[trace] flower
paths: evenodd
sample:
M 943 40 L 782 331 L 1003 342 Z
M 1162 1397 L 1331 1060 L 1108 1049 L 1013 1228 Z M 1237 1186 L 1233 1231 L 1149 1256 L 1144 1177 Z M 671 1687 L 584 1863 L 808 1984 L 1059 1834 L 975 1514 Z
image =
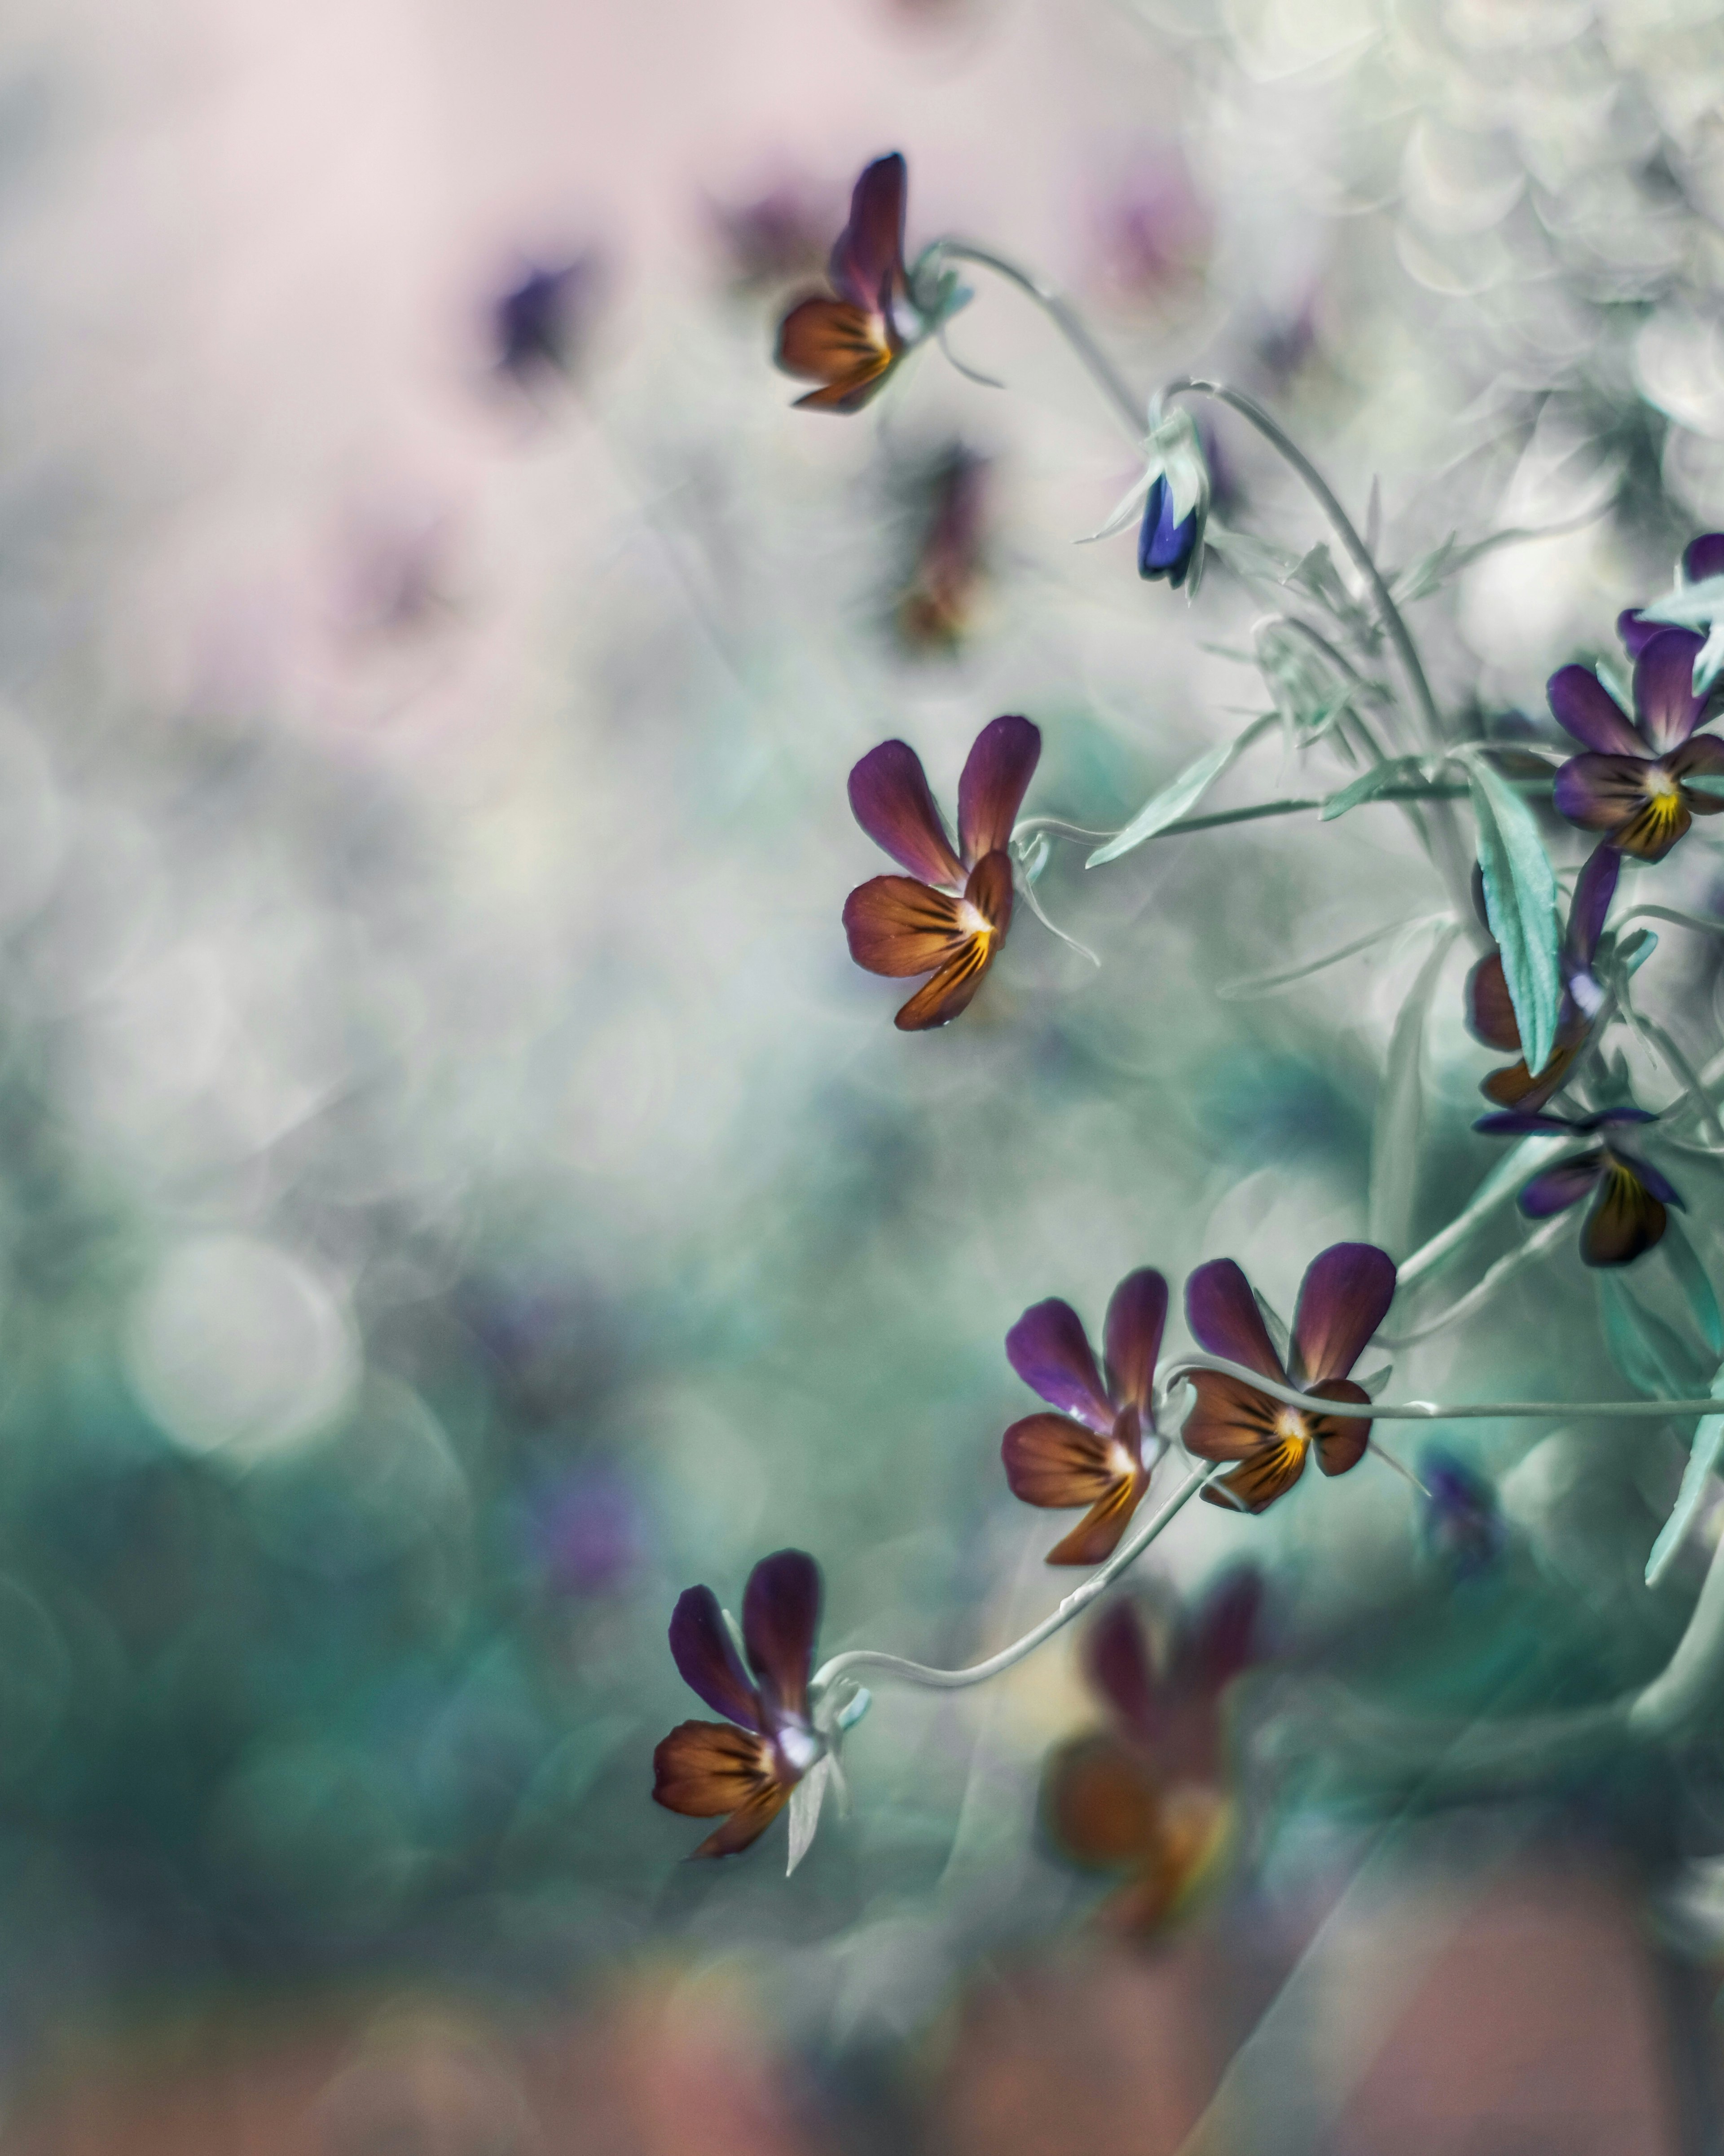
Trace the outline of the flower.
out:
M 1428 1445 L 1419 1456 L 1419 1476 L 1425 1495 L 1420 1515 L 1421 1536 L 1427 1548 L 1456 1580 L 1473 1578 L 1489 1568 L 1501 1553 L 1506 1537 L 1494 1487 L 1458 1456 L 1440 1445 Z
M 1629 1264 L 1660 1240 L 1667 1225 L 1667 1206 L 1686 1209 L 1678 1194 L 1656 1169 L 1628 1152 L 1619 1139 L 1608 1138 L 1604 1143 L 1557 1162 L 1534 1176 L 1519 1194 L 1518 1207 L 1530 1219 L 1550 1218 L 1590 1196 L 1593 1201 L 1582 1231 L 1580 1254 L 1585 1264 L 1599 1268 Z M 1583 1137 L 1657 1120 L 1648 1111 L 1621 1106 L 1579 1118 L 1517 1111 L 1491 1115 L 1477 1120 L 1474 1129 L 1493 1135 L 1517 1136 L 1540 1133 Z
M 1706 694 L 1724 669 L 1724 533 L 1710 533 L 1692 541 L 1681 558 L 1675 588 L 1668 598 L 1640 610 L 1629 609 L 1618 618 L 1618 632 L 1630 654 L 1636 658 L 1664 624 L 1707 629 L 1708 634 L 1694 660 L 1691 681 L 1696 694 Z
M 1560 723 L 1589 750 L 1563 764 L 1554 782 L 1553 799 L 1562 814 L 1583 828 L 1603 832 L 1609 845 L 1648 860 L 1660 860 L 1685 834 L 1693 816 L 1724 810 L 1724 797 L 1695 782 L 1724 781 L 1724 741 L 1696 732 L 1706 703 L 1691 685 L 1701 640 L 1686 630 L 1665 628 L 1645 641 L 1634 660 L 1633 722 L 1594 674 L 1577 664 L 1562 668 L 1548 682 L 1549 706 Z
M 976 593 L 983 580 L 982 512 L 988 465 L 960 444 L 953 444 L 938 459 L 929 473 L 916 551 L 910 572 L 893 607 L 899 639 L 912 651 L 955 650 L 962 639 Z
M 1007 716 L 993 720 L 976 737 L 961 776 L 958 793 L 959 852 L 954 852 L 915 750 L 898 739 L 881 743 L 859 761 L 849 777 L 849 797 L 857 822 L 911 876 L 877 876 L 850 892 L 842 916 L 852 958 L 867 970 L 890 977 L 933 975 L 895 1014 L 899 1029 L 918 1031 L 945 1024 L 967 1008 L 1008 933 L 1012 913 L 1013 873 L 1008 847 L 1013 827 L 1040 752 L 1040 731 L 1024 716 Z
M 1480 1091 L 1501 1107 L 1537 1111 L 1556 1093 L 1568 1077 L 1603 1004 L 1603 993 L 1591 971 L 1620 870 L 1621 854 L 1603 844 L 1590 856 L 1577 878 L 1560 962 L 1565 982 L 1552 1055 L 1539 1074 L 1528 1072 L 1500 951 L 1493 951 L 1474 965 L 1465 987 L 1467 1023 L 1475 1037 L 1487 1046 L 1521 1055 L 1516 1064 L 1492 1072 L 1481 1082 Z
M 1140 576 L 1146 580 L 1167 579 L 1172 588 L 1179 588 L 1184 583 L 1199 540 L 1200 516 L 1195 506 L 1176 521 L 1173 492 L 1164 474 L 1157 473 L 1149 485 L 1139 537 L 1138 565 Z
M 1105 1906 L 1105 1920 L 1118 1928 L 1151 1933 L 1189 1906 L 1194 1890 L 1213 1876 L 1226 1846 L 1233 1807 L 1226 1790 L 1224 1697 L 1234 1679 L 1259 1659 L 1262 1581 L 1254 1568 L 1224 1573 L 1194 1613 L 1162 1629 L 1159 1656 L 1144 1610 L 1127 1600 L 1114 1604 L 1089 1628 L 1083 1657 L 1086 1680 L 1110 1708 L 1110 1727 L 1074 1738 L 1050 1755 L 1043 1780 L 1043 1814 L 1052 1839 L 1067 1858 L 1086 1867 L 1127 1872 L 1126 1880 Z
M 854 413 L 874 397 L 895 365 L 934 326 L 911 309 L 903 253 L 907 171 L 904 157 L 895 152 L 867 166 L 855 184 L 849 222 L 834 247 L 828 274 L 837 296 L 818 295 L 803 300 L 787 314 L 780 326 L 776 362 L 783 371 L 822 385 L 796 401 L 798 407 Z
M 671 1810 L 699 1818 L 726 1815 L 723 1824 L 691 1853 L 697 1858 L 736 1854 L 757 1840 L 789 1799 L 795 1786 L 824 1753 L 827 1742 L 811 1723 L 808 1684 L 821 1599 L 820 1573 L 813 1558 L 798 1550 L 784 1550 L 766 1558 L 753 1568 L 745 1589 L 741 1631 L 754 1681 L 750 1681 L 713 1591 L 703 1585 L 687 1589 L 679 1599 L 668 1631 L 672 1656 L 683 1678 L 706 1704 L 727 1718 L 724 1722 L 685 1722 L 672 1731 L 654 1752 L 654 1800 Z
M 1144 468 L 1104 524 L 1088 538 L 1099 541 L 1126 528 L 1142 506 L 1139 542 L 1139 571 L 1147 580 L 1166 578 L 1175 588 L 1189 581 L 1189 593 L 1195 595 L 1203 567 L 1203 539 L 1213 494 L 1212 480 L 1202 438 L 1190 413 L 1178 408 L 1163 413 L 1152 403 L 1143 444 Z
M 1017 1374 L 1043 1399 L 1065 1413 L 1034 1414 L 1013 1424 L 1004 1434 L 1001 1451 L 1013 1494 L 1028 1503 L 1049 1508 L 1088 1506 L 1086 1516 L 1048 1555 L 1049 1564 L 1098 1564 L 1111 1554 L 1147 1487 L 1152 1468 L 1142 1460 L 1142 1435 L 1156 1435 L 1152 1399 L 1154 1370 L 1165 1323 L 1168 1286 L 1159 1271 L 1144 1267 L 1122 1280 L 1110 1300 L 1104 1326 L 1105 1383 L 1077 1314 L 1063 1301 L 1051 1298 L 1027 1309 L 1006 1337 L 1007 1356 Z
M 1288 1367 L 1272 1345 L 1262 1312 L 1243 1270 L 1231 1260 L 1212 1260 L 1189 1276 L 1186 1289 L 1187 1324 L 1201 1348 L 1308 1394 L 1313 1401 L 1367 1403 L 1369 1395 L 1347 1375 L 1386 1315 L 1395 1291 L 1397 1268 L 1384 1251 L 1368 1244 L 1339 1244 L 1321 1252 L 1308 1267 L 1299 1291 Z M 1202 1492 L 1206 1501 L 1259 1513 L 1293 1488 L 1314 1445 L 1322 1472 L 1338 1476 L 1357 1465 L 1369 1445 L 1368 1422 L 1290 1406 L 1224 1373 L 1193 1372 L 1198 1401 L 1181 1434 L 1186 1450 L 1204 1459 L 1241 1463 Z
M 533 269 L 495 304 L 493 330 L 498 370 L 525 387 L 538 376 L 567 373 L 574 362 L 592 308 L 598 274 L 598 260 L 590 252 L 556 270 Z

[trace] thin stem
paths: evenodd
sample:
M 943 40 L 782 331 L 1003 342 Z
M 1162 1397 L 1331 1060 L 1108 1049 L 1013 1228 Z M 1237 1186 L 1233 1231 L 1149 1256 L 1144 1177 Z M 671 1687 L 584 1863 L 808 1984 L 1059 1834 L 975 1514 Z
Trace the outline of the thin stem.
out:
M 1150 835 L 1154 840 L 1234 824 L 1323 809 L 1332 796 L 1285 798 L 1175 820 Z M 1013 839 L 1040 834 L 1088 843 L 1112 840 L 1121 834 L 1118 830 L 1096 831 L 1053 817 L 1030 817 L 1014 826 Z M 1358 809 L 1381 803 L 1458 799 L 1467 796 L 1465 786 L 1439 783 L 1411 783 L 1386 788 L 1356 806 Z
M 1215 992 L 1220 1000 L 1245 1000 L 1270 994 L 1315 974 L 1361 952 L 1403 930 L 1449 917 L 1444 914 L 1404 916 L 1376 928 L 1323 956 L 1284 971 L 1221 984 Z
M 1420 1342 L 1444 1331 L 1486 1303 L 1505 1281 L 1555 1245 L 1571 1224 L 1560 1215 L 1543 1225 L 1524 1243 L 1493 1262 L 1473 1289 L 1462 1296 L 1439 1317 L 1404 1333 L 1378 1335 L 1381 1344 L 1397 1351 Z
M 940 1670 L 884 1652 L 864 1649 L 847 1650 L 829 1660 L 814 1676 L 812 1684 L 818 1692 L 854 1670 L 865 1668 L 930 1689 L 959 1690 L 985 1681 L 1012 1667 L 1072 1621 L 1136 1560 L 1219 1469 L 1206 1463 L 1196 1467 L 1137 1534 L 1060 1604 L 1056 1609 L 1019 1640 L 982 1663 L 961 1670 Z
M 942 239 L 934 242 L 928 252 L 988 270 L 1008 281 L 1032 299 L 1056 326 L 1112 405 L 1132 440 L 1141 442 L 1147 429 L 1145 401 L 1134 394 L 1075 309 L 1055 287 L 1037 278 L 1006 258 L 957 239 Z
M 1176 1360 L 1166 1371 L 1167 1390 L 1196 1372 L 1211 1372 L 1238 1379 L 1259 1394 L 1307 1411 L 1316 1406 L 1329 1415 L 1350 1420 L 1390 1419 L 1425 1422 L 1470 1419 L 1609 1417 L 1671 1419 L 1714 1414 L 1719 1411 L 1718 1399 L 1650 1400 L 1510 1402 L 1446 1404 L 1421 1401 L 1393 1403 L 1363 1401 L 1337 1406 L 1226 1358 L 1198 1353 Z

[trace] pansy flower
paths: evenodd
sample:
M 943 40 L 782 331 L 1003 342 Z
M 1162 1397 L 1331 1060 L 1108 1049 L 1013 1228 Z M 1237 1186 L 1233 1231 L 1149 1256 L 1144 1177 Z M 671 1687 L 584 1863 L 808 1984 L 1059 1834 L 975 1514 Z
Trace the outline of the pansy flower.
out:
M 911 311 L 903 254 L 907 172 L 902 154 L 893 153 L 867 166 L 855 184 L 849 223 L 834 245 L 828 272 L 834 295 L 808 297 L 793 307 L 780 326 L 776 362 L 782 371 L 822 385 L 796 401 L 799 407 L 853 413 L 875 396 L 898 362 L 927 331 Z
M 1137 1604 L 1115 1603 L 1089 1629 L 1082 1654 L 1085 1678 L 1109 1710 L 1108 1727 L 1062 1744 L 1050 1757 L 1043 1779 L 1043 1814 L 1052 1840 L 1065 1856 L 1085 1867 L 1126 1874 L 1104 1907 L 1104 1922 L 1139 1933 L 1154 1932 L 1188 1906 L 1195 1889 L 1213 1876 L 1228 1838 L 1232 1808 L 1226 1788 L 1224 1696 L 1233 1680 L 1260 1658 L 1261 1582 L 1255 1569 L 1241 1568 L 1223 1575 L 1193 1614 L 1167 1625 L 1152 1625 Z
M 724 1816 L 724 1823 L 691 1853 L 697 1858 L 738 1853 L 757 1840 L 789 1799 L 797 1784 L 825 1753 L 826 1741 L 813 1725 L 808 1689 L 822 1597 L 818 1567 L 805 1553 L 785 1549 L 757 1563 L 745 1589 L 741 1629 L 748 1666 L 746 1670 L 716 1596 L 704 1584 L 685 1591 L 675 1605 L 669 1635 L 672 1656 L 685 1681 L 725 1722 L 684 1722 L 654 1752 L 654 1800 L 675 1812 L 697 1817 Z
M 1631 655 L 1637 657 L 1663 626 L 1675 625 L 1708 632 L 1694 660 L 1692 683 L 1696 694 L 1708 692 L 1724 669 L 1724 533 L 1710 533 L 1696 539 L 1683 552 L 1675 590 L 1665 598 L 1641 609 L 1629 609 L 1618 618 L 1618 632 Z
M 1144 1267 L 1129 1275 L 1113 1292 L 1104 1322 L 1104 1378 L 1077 1314 L 1062 1300 L 1050 1298 L 1028 1309 L 1006 1336 L 1007 1357 L 1020 1378 L 1060 1413 L 1033 1414 L 1013 1424 L 1004 1434 L 1001 1451 L 1009 1486 L 1018 1499 L 1044 1508 L 1088 1507 L 1085 1517 L 1048 1555 L 1049 1564 L 1090 1566 L 1111 1556 L 1147 1487 L 1153 1463 L 1143 1460 L 1143 1439 L 1156 1435 L 1152 1401 L 1154 1371 L 1165 1323 L 1168 1286 L 1160 1272 Z
M 1313 1448 L 1325 1475 L 1340 1475 L 1357 1465 L 1369 1444 L 1369 1422 L 1323 1411 L 1328 1403 L 1367 1403 L 1370 1396 L 1347 1374 L 1387 1315 L 1396 1286 L 1396 1266 L 1384 1251 L 1368 1244 L 1339 1244 L 1321 1252 L 1308 1267 L 1301 1286 L 1286 1364 L 1272 1343 L 1260 1305 L 1242 1270 L 1231 1260 L 1217 1260 L 1198 1268 L 1187 1281 L 1186 1302 L 1188 1328 L 1202 1348 L 1307 1394 L 1314 1404 L 1302 1409 L 1280 1401 L 1225 1373 L 1200 1371 L 1190 1374 L 1198 1399 L 1181 1435 L 1186 1450 L 1206 1460 L 1240 1463 L 1202 1491 L 1205 1501 L 1260 1513 L 1294 1487 Z
M 1539 1074 L 1529 1073 L 1500 951 L 1492 951 L 1475 965 L 1466 982 L 1466 1022 L 1476 1039 L 1487 1046 L 1521 1056 L 1516 1064 L 1490 1073 L 1480 1089 L 1500 1106 L 1535 1111 L 1543 1106 L 1566 1081 L 1589 1035 L 1604 996 L 1591 971 L 1620 871 L 1621 854 L 1603 844 L 1590 855 L 1576 880 L 1560 962 L 1564 983 L 1552 1055 Z
M 1013 874 L 1008 842 L 1040 752 L 1040 731 L 1025 717 L 1006 715 L 990 722 L 977 737 L 962 770 L 958 791 L 958 849 L 954 851 L 916 752 L 901 740 L 882 742 L 858 762 L 849 776 L 849 803 L 861 828 L 911 875 L 877 876 L 851 891 L 842 916 L 852 958 L 868 971 L 895 978 L 932 975 L 895 1015 L 900 1030 L 927 1029 L 945 1024 L 967 1007 L 1008 933 L 1012 914 Z
M 1572 823 L 1603 834 L 1609 845 L 1652 862 L 1662 859 L 1686 832 L 1693 816 L 1724 810 L 1724 793 L 1710 792 L 1696 780 L 1724 781 L 1724 741 L 1695 731 L 1706 714 L 1706 699 L 1692 687 L 1701 639 L 1684 629 L 1664 629 L 1644 642 L 1634 661 L 1632 721 L 1593 672 L 1578 665 L 1566 665 L 1550 679 L 1547 694 L 1553 715 L 1588 751 L 1562 765 L 1553 783 L 1554 804 Z
M 1537 1173 L 1521 1192 L 1517 1204 L 1524 1216 L 1537 1219 L 1550 1218 L 1589 1198 L 1592 1201 L 1582 1232 L 1579 1251 L 1584 1263 L 1595 1268 L 1627 1265 L 1658 1243 L 1665 1231 L 1668 1206 L 1686 1209 L 1678 1194 L 1655 1168 L 1628 1150 L 1616 1132 L 1657 1120 L 1646 1110 L 1620 1106 L 1577 1119 L 1545 1112 L 1511 1111 L 1480 1117 L 1473 1127 L 1484 1133 L 1506 1136 L 1546 1134 L 1586 1138 L 1604 1132 L 1603 1142 L 1556 1163 Z

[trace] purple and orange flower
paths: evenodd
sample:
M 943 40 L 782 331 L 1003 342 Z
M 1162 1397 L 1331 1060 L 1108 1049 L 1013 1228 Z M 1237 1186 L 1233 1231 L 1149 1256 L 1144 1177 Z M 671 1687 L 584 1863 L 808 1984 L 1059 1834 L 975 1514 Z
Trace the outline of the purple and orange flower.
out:
M 1529 1219 L 1548 1219 L 1589 1198 L 1592 1202 L 1581 1232 L 1580 1253 L 1584 1263 L 1595 1268 L 1627 1265 L 1657 1244 L 1666 1230 L 1668 1206 L 1686 1209 L 1681 1199 L 1660 1172 L 1628 1149 L 1616 1132 L 1657 1120 L 1649 1111 L 1621 1106 L 1577 1119 L 1545 1112 L 1511 1111 L 1484 1116 L 1473 1126 L 1479 1132 L 1503 1136 L 1546 1134 L 1585 1139 L 1605 1132 L 1603 1142 L 1555 1163 L 1533 1177 L 1519 1194 L 1519 1209 Z
M 1724 781 L 1724 741 L 1696 731 L 1707 715 L 1707 700 L 1692 687 L 1702 639 L 1685 629 L 1661 629 L 1644 640 L 1635 656 L 1633 694 L 1635 716 L 1631 721 L 1595 674 L 1578 665 L 1567 665 L 1552 677 L 1547 691 L 1552 714 L 1588 750 L 1562 765 L 1553 784 L 1554 804 L 1572 823 L 1603 834 L 1607 845 L 1652 862 L 1663 859 L 1686 833 L 1694 815 L 1724 811 L 1724 795 L 1694 783 L 1697 780 Z
M 789 311 L 780 326 L 776 362 L 782 371 L 822 385 L 796 401 L 798 407 L 853 413 L 868 403 L 916 339 L 910 313 L 904 246 L 907 169 L 902 154 L 893 153 L 868 165 L 854 185 L 849 221 L 834 244 L 828 272 L 834 295 L 808 297 Z
M 1186 1450 L 1208 1460 L 1239 1462 L 1231 1472 L 1203 1487 L 1204 1500 L 1259 1514 L 1288 1492 L 1299 1479 L 1313 1448 L 1323 1474 L 1338 1476 L 1356 1466 L 1370 1444 L 1369 1422 L 1323 1411 L 1331 1403 L 1368 1403 L 1369 1394 L 1347 1375 L 1386 1316 L 1396 1290 L 1396 1266 L 1385 1252 L 1369 1244 L 1339 1244 L 1321 1252 L 1308 1267 L 1301 1286 L 1286 1364 L 1272 1342 L 1258 1301 L 1243 1270 L 1230 1259 L 1201 1265 L 1187 1281 L 1186 1303 L 1188 1329 L 1203 1348 L 1310 1396 L 1310 1409 L 1285 1404 L 1224 1373 L 1192 1372 L 1198 1400 L 1181 1433 Z
M 1255 1569 L 1240 1568 L 1222 1577 L 1192 1616 L 1153 1629 L 1138 1607 L 1126 1600 L 1112 1604 L 1087 1632 L 1083 1658 L 1085 1677 L 1109 1709 L 1109 1727 L 1072 1739 L 1051 1754 L 1043 1779 L 1043 1814 L 1052 1839 L 1065 1856 L 1086 1868 L 1126 1873 L 1124 1881 L 1103 1906 L 1102 1918 L 1111 1928 L 1151 1933 L 1187 1909 L 1197 1891 L 1214 1876 L 1228 1841 L 1233 1808 L 1227 1789 L 1224 1697 L 1234 1679 L 1260 1658 L 1261 1580 Z
M 798 1550 L 783 1550 L 763 1559 L 752 1569 L 744 1593 L 741 1630 L 749 1666 L 746 1670 L 716 1598 L 704 1584 L 685 1591 L 677 1603 L 668 1633 L 673 1657 L 685 1681 L 725 1722 L 684 1722 L 654 1752 L 654 1800 L 671 1810 L 696 1818 L 724 1815 L 724 1823 L 691 1853 L 696 1858 L 729 1856 L 752 1845 L 784 1806 L 798 1782 L 825 1753 L 826 1741 L 813 1725 L 808 1691 L 821 1602 L 821 1576 L 813 1558 Z
M 962 640 L 983 576 L 982 513 L 988 474 L 987 464 L 961 444 L 953 444 L 933 465 L 920 538 L 910 572 L 893 608 L 894 619 L 900 641 L 912 651 L 954 651 Z
M 1632 656 L 1636 656 L 1665 625 L 1706 629 L 1706 640 L 1695 660 L 1693 685 L 1697 693 L 1709 690 L 1724 667 L 1724 533 L 1707 533 L 1691 542 L 1681 557 L 1675 591 L 1642 609 L 1629 609 L 1618 617 L 1618 633 Z
M 1485 1045 L 1521 1057 L 1517 1064 L 1489 1073 L 1480 1089 L 1501 1107 L 1536 1111 L 1545 1105 L 1566 1081 L 1589 1037 L 1604 996 L 1591 971 L 1620 871 L 1621 855 L 1609 844 L 1600 844 L 1588 859 L 1577 878 L 1560 962 L 1565 983 L 1551 1058 L 1538 1074 L 1529 1073 L 1500 951 L 1491 952 L 1471 969 L 1466 985 L 1466 1014 L 1470 1031 Z
M 1143 1461 L 1143 1438 L 1156 1435 L 1152 1387 L 1167 1306 L 1167 1283 L 1157 1270 L 1143 1267 L 1122 1280 L 1110 1301 L 1104 1324 L 1104 1378 L 1078 1316 L 1065 1301 L 1050 1298 L 1028 1309 L 1006 1336 L 1007 1355 L 1018 1377 L 1060 1413 L 1033 1414 L 1015 1423 L 1003 1434 L 1002 1455 L 1010 1489 L 1022 1501 L 1045 1508 L 1088 1507 L 1085 1518 L 1048 1554 L 1049 1564 L 1090 1566 L 1111 1556 L 1148 1486 L 1153 1463 Z
M 892 978 L 932 975 L 895 1015 L 900 1030 L 927 1029 L 945 1024 L 968 1006 L 1008 932 L 1012 912 L 1013 872 L 1008 843 L 1039 757 L 1040 731 L 1024 716 L 1007 716 L 993 720 L 977 736 L 961 774 L 958 794 L 958 846 L 956 852 L 933 800 L 920 758 L 908 744 L 895 739 L 881 743 L 859 760 L 849 776 L 849 803 L 861 828 L 911 874 L 875 877 L 849 893 L 843 916 L 851 957 L 863 968 Z

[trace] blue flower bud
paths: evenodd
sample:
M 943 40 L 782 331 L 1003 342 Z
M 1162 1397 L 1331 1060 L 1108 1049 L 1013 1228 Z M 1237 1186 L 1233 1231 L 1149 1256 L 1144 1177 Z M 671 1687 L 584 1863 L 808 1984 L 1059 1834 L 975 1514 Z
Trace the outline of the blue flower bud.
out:
M 1164 475 L 1157 475 L 1149 487 L 1139 539 L 1138 563 L 1140 576 L 1146 579 L 1166 578 L 1175 589 L 1183 584 L 1198 542 L 1199 516 L 1195 509 L 1177 523 L 1173 521 L 1172 493 Z

